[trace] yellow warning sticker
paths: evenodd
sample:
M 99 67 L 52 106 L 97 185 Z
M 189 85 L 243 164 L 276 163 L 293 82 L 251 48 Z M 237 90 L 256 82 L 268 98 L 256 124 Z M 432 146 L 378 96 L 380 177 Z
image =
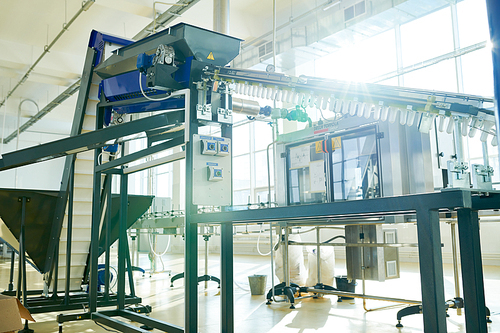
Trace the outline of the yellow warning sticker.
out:
M 211 60 L 215 60 L 212 52 L 210 52 L 210 53 L 207 58 L 207 59 Z
M 340 137 L 336 137 L 332 138 L 332 150 L 334 150 L 338 149 L 342 147 L 341 141 L 341 137 L 339 136 Z
M 316 153 L 322 153 L 323 151 L 322 145 L 323 141 L 316 141 L 315 144 L 315 149 Z

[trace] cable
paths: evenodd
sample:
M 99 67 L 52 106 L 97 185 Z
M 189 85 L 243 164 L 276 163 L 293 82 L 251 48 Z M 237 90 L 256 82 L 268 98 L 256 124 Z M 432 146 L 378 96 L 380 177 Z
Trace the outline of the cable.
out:
M 261 238 L 263 224 L 261 224 L 261 226 L 259 234 L 257 241 L 257 249 L 258 253 L 262 256 L 266 256 L 271 254 L 271 251 L 267 252 L 269 253 L 263 254 L 260 250 L 260 236 Z M 272 243 L 272 239 L 270 239 L 271 245 Z
M 163 98 L 155 99 L 147 96 L 144 91 L 142 85 L 142 81 L 141 79 L 143 74 L 139 71 L 139 84 L 142 95 L 147 99 L 153 101 L 161 101 L 166 100 L 170 98 L 172 97 L 170 95 Z
M 152 246 L 152 241 L 151 237 L 153 234 L 150 229 L 149 236 L 149 243 L 151 251 L 154 255 L 160 257 L 164 255 L 168 251 L 170 244 L 171 238 L 169 234 L 168 242 L 166 248 L 164 252 L 160 254 L 156 253 Z
M 334 240 L 339 238 L 343 238 L 345 241 L 345 236 L 341 235 L 340 235 L 333 237 L 328 240 L 322 243 L 328 243 Z

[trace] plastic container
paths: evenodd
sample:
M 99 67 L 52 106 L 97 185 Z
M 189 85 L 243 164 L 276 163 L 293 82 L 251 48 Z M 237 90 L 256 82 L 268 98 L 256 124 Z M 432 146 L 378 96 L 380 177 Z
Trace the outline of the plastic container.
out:
M 264 295 L 265 293 L 266 286 L 267 280 L 267 275 L 253 275 L 248 277 L 251 294 L 252 295 Z
M 336 276 L 335 278 L 336 282 L 336 286 L 339 291 L 343 291 L 348 292 L 355 293 L 355 288 L 357 285 L 356 281 L 354 278 L 350 283 L 346 276 Z M 341 299 L 354 299 L 351 297 L 346 297 L 342 296 Z

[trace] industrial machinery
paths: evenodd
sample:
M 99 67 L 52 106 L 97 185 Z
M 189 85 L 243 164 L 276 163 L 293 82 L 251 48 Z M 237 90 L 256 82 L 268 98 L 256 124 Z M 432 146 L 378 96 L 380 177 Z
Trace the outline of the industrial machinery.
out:
M 58 321 L 90 319 L 121 331 L 140 332 L 145 331 L 118 319 L 126 318 L 165 332 L 197 332 L 198 228 L 201 224 L 220 224 L 221 244 L 221 329 L 225 332 L 234 332 L 233 265 L 233 225 L 240 223 L 270 223 L 278 227 L 284 248 L 295 245 L 288 239 L 291 226 L 346 224 L 346 238 L 352 258 L 362 261 L 371 256 L 379 270 L 357 270 L 354 264 L 349 271 L 351 278 L 384 280 L 398 276 L 396 235 L 389 230 L 382 237 L 379 225 L 406 221 L 410 215 L 417 223 L 421 278 L 432 283 L 422 284 L 422 301 L 417 305 L 424 315 L 424 330 L 446 332 L 446 307 L 460 307 L 460 302 L 445 302 L 444 293 L 439 220 L 440 213 L 457 214 L 459 232 L 466 315 L 467 331 L 487 332 L 479 238 L 478 211 L 499 208 L 499 193 L 491 188 L 492 170 L 486 158 L 484 165 L 472 167 L 475 188 L 470 188 L 469 172 L 460 143 L 462 136 L 481 132 L 481 140 L 497 144 L 491 100 L 477 96 L 330 80 L 304 76 L 294 77 L 283 74 L 225 67 L 239 52 L 240 40 L 186 24 L 178 24 L 151 36 L 117 49 L 107 58 L 93 43 L 89 48 L 85 77 L 99 76 L 99 102 L 96 106 L 96 127 L 93 131 L 43 145 L 5 154 L 0 161 L 0 171 L 63 156 L 94 150 L 91 239 L 90 246 L 88 311 L 73 315 L 60 315 Z M 127 235 L 128 175 L 174 161 L 185 159 L 186 190 L 184 220 L 185 252 L 185 328 L 138 314 L 126 309 L 125 274 L 131 274 Z M 275 189 L 286 189 L 271 198 L 271 190 L 264 206 L 254 209 L 232 206 L 232 118 L 236 112 L 276 124 L 279 118 L 304 123 L 307 128 L 293 133 L 278 133 L 275 125 L 274 159 Z M 109 274 L 109 238 L 100 251 L 98 240 L 104 213 L 112 208 L 106 203 L 111 197 L 112 175 L 118 176 L 120 197 L 118 241 L 117 310 L 98 310 L 98 258 L 105 253 L 105 274 Z M 441 132 L 455 135 L 455 151 L 442 161 L 438 158 L 440 168 L 447 166 L 446 190 L 436 185 L 428 166 L 434 165 L 429 134 L 434 125 Z M 286 275 L 282 288 L 292 305 L 295 292 L 324 294 L 336 291 L 326 287 L 292 285 Z M 138 136 L 147 140 L 147 147 L 135 151 L 125 149 L 130 141 Z M 221 136 L 201 135 L 199 129 L 208 125 L 221 127 Z M 176 147 L 175 153 L 157 159 L 152 155 Z M 107 161 L 101 158 L 104 151 L 115 151 L 121 151 Z M 87 100 L 90 84 L 80 91 L 79 100 Z M 313 109 L 322 114 L 321 121 L 313 122 L 310 113 Z M 372 297 L 368 295 L 339 292 L 340 296 Z M 51 236 L 60 237 L 60 219 Z M 109 279 L 105 278 L 104 290 L 108 291 Z M 318 232 L 316 247 L 322 246 Z M 253 98 L 265 100 L 262 105 Z

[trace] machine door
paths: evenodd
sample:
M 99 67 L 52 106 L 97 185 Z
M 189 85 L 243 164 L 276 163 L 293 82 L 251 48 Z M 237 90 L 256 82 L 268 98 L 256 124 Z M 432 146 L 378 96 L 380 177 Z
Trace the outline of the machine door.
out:
M 308 140 L 287 147 L 287 164 L 288 204 L 293 205 L 311 203 L 322 203 L 327 201 L 327 189 L 325 167 L 325 159 L 328 155 L 316 149 L 316 140 Z
M 381 197 L 380 190 L 380 179 L 377 136 L 376 127 L 371 127 L 366 129 L 358 130 L 340 135 L 333 135 L 329 138 L 335 150 L 331 154 L 329 161 L 331 167 L 330 180 L 333 201 L 352 200 L 358 200 L 377 197 Z

